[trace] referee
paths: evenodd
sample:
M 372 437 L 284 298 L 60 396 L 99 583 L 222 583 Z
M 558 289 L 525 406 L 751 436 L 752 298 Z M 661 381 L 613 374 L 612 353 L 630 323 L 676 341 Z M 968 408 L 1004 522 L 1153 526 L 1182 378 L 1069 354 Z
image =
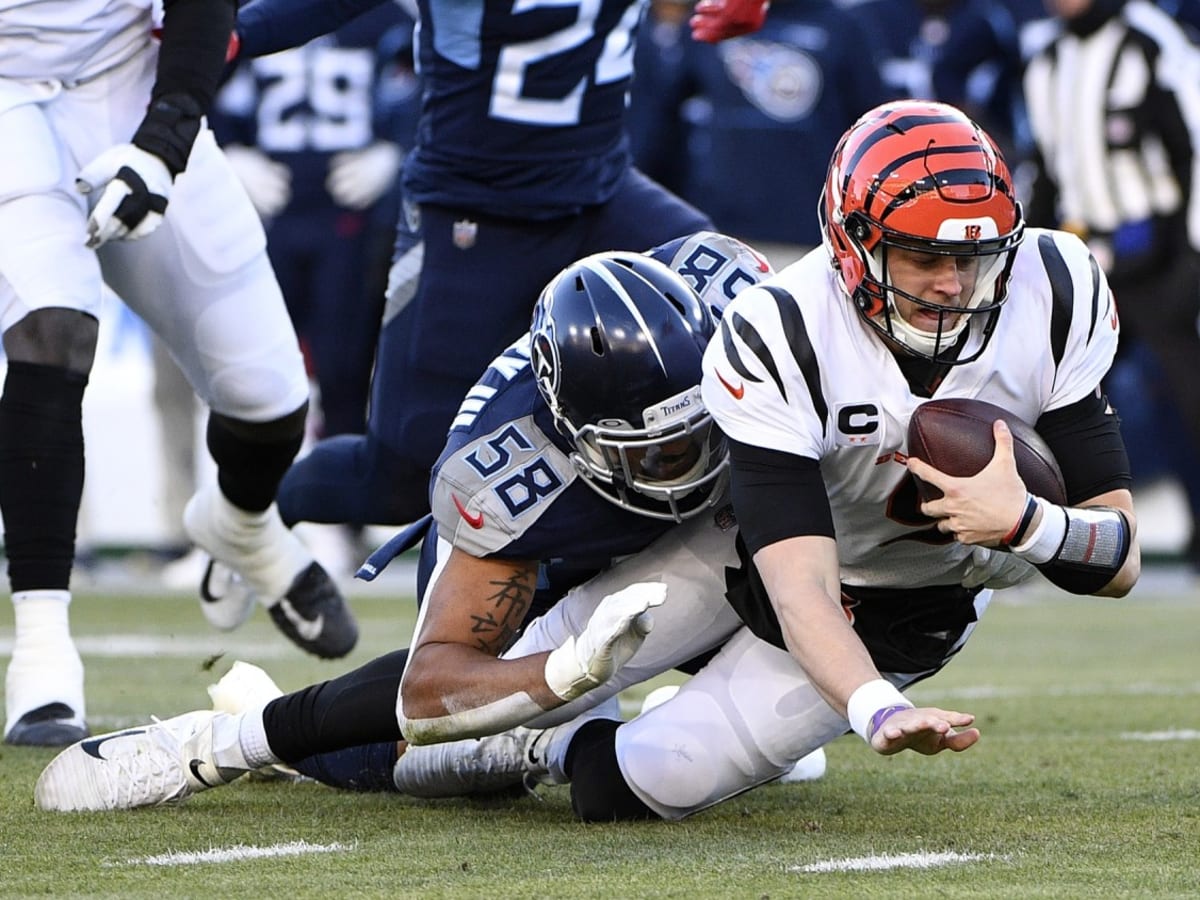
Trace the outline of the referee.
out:
M 1191 459 L 1200 459 L 1200 392 L 1195 383 L 1200 367 L 1200 170 L 1200 51 L 1183 27 L 1151 0 L 1047 0 L 1047 8 L 1057 16 L 1058 31 L 1048 44 L 1032 54 L 1024 74 L 1024 90 L 1036 151 L 1037 172 L 1027 212 L 1029 224 L 1064 228 L 1083 237 L 1107 275 L 1120 311 L 1123 337 L 1139 341 L 1150 350 L 1163 371 L 1191 440 Z M 1193 534 L 1188 556 L 1200 563 L 1200 499 L 1193 497 Z

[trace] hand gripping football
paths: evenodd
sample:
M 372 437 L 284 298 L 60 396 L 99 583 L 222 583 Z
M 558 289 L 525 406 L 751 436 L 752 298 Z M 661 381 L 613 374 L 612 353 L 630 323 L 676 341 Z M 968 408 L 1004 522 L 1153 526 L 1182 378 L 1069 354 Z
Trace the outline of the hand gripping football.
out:
M 955 477 L 968 477 L 976 474 L 990 462 L 996 448 L 992 428 L 994 420 L 1003 419 L 1013 435 L 1015 460 L 1018 472 L 1030 492 L 1059 505 L 1066 503 L 1066 491 L 1061 472 L 1051 450 L 1031 425 L 998 406 L 977 399 L 953 398 L 929 401 L 917 407 L 910 419 L 907 438 L 909 455 L 925 461 L 939 470 Z M 938 489 L 917 479 L 918 492 L 922 500 L 936 499 L 941 494 Z

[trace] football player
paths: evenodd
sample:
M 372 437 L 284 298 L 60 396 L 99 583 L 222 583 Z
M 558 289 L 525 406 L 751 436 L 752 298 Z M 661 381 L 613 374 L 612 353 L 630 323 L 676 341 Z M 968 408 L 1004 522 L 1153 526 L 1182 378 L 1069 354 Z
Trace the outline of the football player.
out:
M 1025 229 L 1009 171 L 991 138 L 953 106 L 909 100 L 873 108 L 844 135 L 830 163 L 821 213 L 824 245 L 774 277 L 741 293 L 726 309 L 703 362 L 702 400 L 729 439 L 740 570 L 731 576 L 727 598 L 743 625 L 673 698 L 624 724 L 593 719 L 564 741 L 560 727 L 518 736 L 531 775 L 570 777 L 574 811 L 583 819 L 682 818 L 774 778 L 796 759 L 851 729 L 879 753 L 964 751 L 980 737 L 971 713 L 912 704 L 900 689 L 939 671 L 969 638 L 993 591 L 1038 571 L 1061 588 L 1080 595 L 1125 596 L 1139 578 L 1140 562 L 1128 467 L 1117 419 L 1099 388 L 1118 343 L 1118 318 L 1104 275 L 1080 240 L 1060 231 Z M 976 477 L 955 479 L 906 454 L 907 421 L 925 399 L 950 397 L 987 400 L 1036 425 L 1062 467 L 1068 503 L 1062 506 L 1030 494 L 1017 473 L 1009 430 L 994 423 L 995 453 Z M 400 789 L 432 777 L 495 765 L 468 742 L 410 748 L 393 773 Z M 574 634 L 570 596 L 560 612 L 533 623 L 509 653 L 527 655 L 561 643 L 563 632 Z M 678 614 L 703 622 L 697 597 L 679 598 L 672 589 L 644 646 Z M 619 565 L 588 585 L 599 596 L 623 583 Z M 940 488 L 942 497 L 918 503 L 911 475 Z
M 422 741 L 495 733 L 558 706 L 561 720 L 615 693 L 623 684 L 607 679 L 641 644 L 650 623 L 644 614 L 668 586 L 682 606 L 690 594 L 723 595 L 725 567 L 736 564 L 733 524 L 724 499 L 726 452 L 698 397 L 700 357 L 714 327 L 710 305 L 718 310 L 734 293 L 771 273 L 763 259 L 728 237 L 705 232 L 666 245 L 651 258 L 625 253 L 599 254 L 570 267 L 547 288 L 538 304 L 533 331 L 500 355 L 462 403 L 432 484 L 434 519 L 423 548 L 420 583 L 426 599 L 398 706 L 396 701 L 408 651 L 389 654 L 342 678 L 296 692 L 242 717 L 189 714 L 137 735 L 101 737 L 87 744 L 109 748 L 95 756 L 78 745 L 58 758 L 41 782 L 38 801 L 47 808 L 109 808 L 158 802 L 226 781 L 264 762 L 288 761 L 328 783 L 359 788 L 389 785 L 401 733 Z M 496 659 L 524 623 L 591 574 L 635 553 L 640 563 L 626 578 L 658 582 L 603 600 L 601 613 L 574 611 L 592 624 L 578 639 L 564 635 L 563 649 L 529 658 Z M 737 618 L 723 602 L 710 602 L 704 619 L 680 619 L 674 628 L 657 628 L 635 664 L 621 670 L 628 683 L 694 659 L 737 628 Z M 168 761 L 177 782 L 147 780 L 130 795 L 123 774 L 115 777 L 116 793 L 87 794 L 86 769 L 123 755 L 130 739 L 147 748 L 147 762 Z M 499 759 L 487 776 L 470 774 L 468 783 L 424 783 L 423 792 L 447 793 L 517 784 L 525 773 L 522 760 Z M 599 685 L 603 693 L 573 706 L 565 702 Z M 305 762 L 309 754 L 349 747 L 350 751 Z M 186 767 L 192 757 L 201 761 L 198 774 Z
M 161 336 L 210 410 L 207 442 L 217 465 L 217 479 L 201 488 L 188 505 L 185 526 L 193 540 L 241 575 L 290 639 L 318 656 L 341 657 L 355 645 L 357 629 L 334 583 L 281 521 L 273 501 L 279 480 L 300 446 L 309 396 L 301 354 L 267 258 L 258 219 L 203 122 L 222 70 L 236 5 L 232 0 L 166 0 L 160 32 L 152 16 L 152 0 L 47 0 L 35 4 L 0 0 L 0 153 L 0 322 L 8 364 L 0 410 L 0 500 L 16 624 L 14 647 L 6 675 L 6 742 L 63 746 L 86 735 L 83 666 L 70 635 L 68 616 L 76 524 L 85 470 L 80 408 L 96 345 L 102 287 L 106 283 Z
M 1008 168 L 990 138 L 956 108 L 906 100 L 871 110 L 846 133 L 831 160 L 821 214 L 825 245 L 774 277 L 741 293 L 726 309 L 703 362 L 702 399 L 730 441 L 731 488 L 741 569 L 731 577 L 727 598 L 743 625 L 673 698 L 624 724 L 600 718 L 556 728 L 487 739 L 408 748 L 393 771 L 396 787 L 412 792 L 484 775 L 519 752 L 535 777 L 570 778 L 574 812 L 588 820 L 685 817 L 778 776 L 789 764 L 852 728 L 878 753 L 964 751 L 979 739 L 970 712 L 915 706 L 900 689 L 939 671 L 968 640 L 994 589 L 1022 580 L 1035 570 L 1071 593 L 1122 597 L 1136 582 L 1141 565 L 1126 457 L 1118 421 L 1098 387 L 1116 348 L 1119 321 L 1104 275 L 1079 240 L 1063 232 L 1025 229 Z M 1030 494 L 1015 470 L 1011 434 L 994 424 L 995 452 L 990 464 L 973 478 L 952 478 L 905 454 L 908 418 L 925 398 L 978 397 L 1034 423 L 1061 465 L 1069 503 L 1061 506 Z M 525 631 L 509 654 L 531 656 L 583 632 L 573 624 L 586 605 L 574 594 Z M 703 623 L 704 598 L 671 589 L 639 654 L 679 615 Z M 637 558 L 600 575 L 587 587 L 599 597 L 645 575 Z M 917 502 L 912 474 L 942 490 L 942 498 Z

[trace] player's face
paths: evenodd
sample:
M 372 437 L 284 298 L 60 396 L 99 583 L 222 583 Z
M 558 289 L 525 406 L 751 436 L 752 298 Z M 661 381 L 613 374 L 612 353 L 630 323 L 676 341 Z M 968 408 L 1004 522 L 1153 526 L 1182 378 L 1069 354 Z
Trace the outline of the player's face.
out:
M 954 308 L 965 306 L 973 295 L 980 265 L 979 258 L 933 254 L 893 247 L 889 250 L 887 262 L 890 283 L 899 290 L 941 307 Z M 896 309 L 909 325 L 920 330 L 932 333 L 953 328 L 960 316 L 943 316 L 937 311 L 923 307 L 894 292 L 893 297 Z

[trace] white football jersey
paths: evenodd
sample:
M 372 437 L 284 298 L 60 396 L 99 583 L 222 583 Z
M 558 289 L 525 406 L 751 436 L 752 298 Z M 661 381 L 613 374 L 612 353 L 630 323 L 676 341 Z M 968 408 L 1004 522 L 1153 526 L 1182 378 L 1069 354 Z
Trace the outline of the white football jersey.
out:
M 0 77 L 26 81 L 53 80 L 69 83 L 88 80 L 131 58 L 149 45 L 152 39 L 152 0 L 0 0 L 0 44 L 4 49 L 0 56 Z
M 702 385 L 704 402 L 726 434 L 739 442 L 819 460 L 833 515 L 843 583 L 860 586 L 916 587 L 961 583 L 972 548 L 946 540 L 919 511 L 905 465 L 908 418 L 924 398 L 914 394 L 884 341 L 861 318 L 837 282 L 825 249 L 818 248 L 762 285 L 743 291 L 726 310 L 720 330 L 706 352 Z M 1007 299 L 986 352 L 974 362 L 951 367 L 933 398 L 974 398 L 994 403 L 1032 424 L 1044 413 L 1076 402 L 1097 388 L 1115 353 L 1119 328 L 1115 306 L 1105 278 L 1080 240 L 1061 232 L 1029 228 L 1014 262 Z M 976 333 L 964 349 L 967 356 L 979 345 Z

